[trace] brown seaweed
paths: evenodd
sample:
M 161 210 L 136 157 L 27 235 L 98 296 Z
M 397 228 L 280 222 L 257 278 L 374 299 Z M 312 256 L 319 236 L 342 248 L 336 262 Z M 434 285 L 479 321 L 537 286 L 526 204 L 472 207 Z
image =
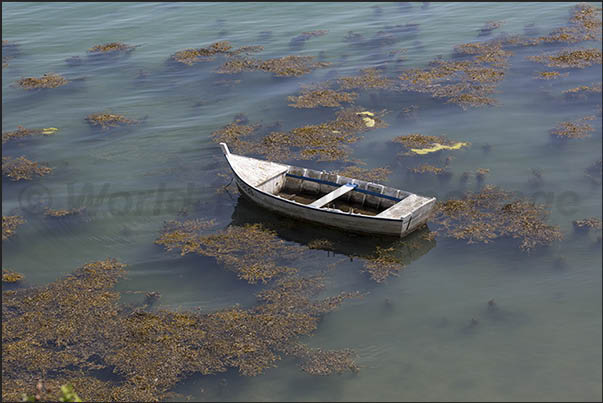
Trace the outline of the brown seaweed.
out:
M 583 48 L 581 49 L 564 49 L 556 53 L 536 56 L 528 56 L 528 59 L 532 61 L 546 64 L 548 67 L 569 68 L 583 68 L 588 67 L 594 64 L 602 64 L 602 51 L 596 48 Z
M 128 45 L 124 43 L 120 42 L 110 42 L 112 43 L 107 43 L 93 46 L 87 50 L 91 54 L 109 54 L 128 53 L 134 50 L 135 46 Z
M 17 83 L 21 87 L 29 90 L 34 89 L 41 89 L 56 88 L 64 85 L 70 82 L 60 75 L 53 73 L 47 73 L 40 77 L 28 77 L 20 79 Z
M 32 180 L 34 175 L 44 176 L 52 172 L 52 168 L 38 164 L 39 163 L 31 161 L 22 156 L 18 158 L 6 157 L 2 157 L 2 174 L 10 179 L 14 181 L 25 180 Z
M 401 259 L 393 253 L 394 249 L 393 247 L 387 248 L 382 248 L 377 245 L 374 255 L 364 258 L 363 257 L 365 270 L 369 273 L 371 279 L 378 283 L 385 281 L 389 277 L 393 275 L 398 275 L 399 271 L 403 269 L 404 265 Z
M 341 170 L 336 171 L 337 174 L 348 177 L 355 178 L 371 182 L 377 182 L 381 183 L 386 181 L 391 173 L 392 172 L 389 168 L 381 167 L 370 169 L 364 168 L 359 166 L 351 165 L 353 166 L 348 166 Z
M 547 80 L 555 79 L 563 77 L 567 77 L 569 73 L 561 73 L 557 71 L 547 71 L 543 72 L 537 72 L 536 76 L 534 76 L 538 79 Z
M 2 132 L 2 144 L 3 144 L 10 140 L 17 139 L 33 135 L 43 135 L 45 136 L 55 134 L 58 129 L 54 128 L 29 129 L 23 128 L 25 127 L 19 125 L 15 131 Z
M 374 68 L 361 69 L 361 75 L 353 76 L 348 76 L 339 78 L 338 81 L 340 87 L 345 90 L 356 89 L 358 88 L 363 89 L 384 89 L 391 88 L 393 84 L 393 81 L 384 77 Z
M 438 234 L 457 239 L 463 239 L 470 243 L 480 242 L 485 243 L 502 238 L 520 239 L 520 248 L 527 251 L 539 246 L 544 246 L 562 238 L 560 230 L 556 227 L 545 224 L 547 213 L 544 207 L 529 201 L 518 199 L 514 199 L 512 194 L 491 185 L 487 185 L 478 193 L 468 193 L 459 199 L 453 199 L 438 203 L 436 214 L 431 221 L 438 226 Z
M 341 107 L 341 102 L 348 103 L 353 103 L 356 98 L 357 98 L 358 94 L 353 92 L 339 92 L 329 89 L 303 89 L 300 96 L 289 96 L 288 99 L 292 103 L 288 105 L 296 108 L 315 108 L 319 106 L 326 107 Z
M 196 63 L 201 62 L 209 61 L 213 60 L 213 56 L 217 54 L 227 54 L 233 48 L 229 41 L 220 41 L 212 44 L 206 48 L 188 49 L 176 52 L 169 58 L 175 62 L 191 66 Z
M 427 93 L 436 98 L 444 98 L 449 103 L 456 103 L 464 109 L 470 106 L 475 107 L 487 105 L 496 105 L 496 100 L 490 97 L 497 85 L 504 77 L 505 71 L 508 66 L 508 59 L 513 52 L 503 49 L 501 41 L 489 41 L 463 44 L 455 47 L 455 54 L 457 58 L 464 57 L 469 59 L 452 61 L 438 60 L 432 61 L 426 69 L 410 69 L 403 72 L 399 77 L 401 81 L 399 90 Z
M 194 222 L 186 221 L 182 223 L 171 221 L 164 226 L 160 238 L 155 241 L 156 244 L 164 246 L 167 250 L 179 250 L 182 255 L 193 253 L 214 257 L 219 261 L 238 274 L 239 278 L 244 279 L 251 283 L 255 283 L 259 281 L 265 282 L 277 276 L 287 273 L 294 273 L 295 269 L 278 265 L 279 258 L 293 255 L 302 251 L 298 247 L 287 245 L 276 237 L 275 233 L 258 225 L 247 225 L 242 227 L 232 226 L 219 233 L 201 236 L 200 231 L 209 227 L 200 222 Z
M 91 127 L 98 128 L 104 130 L 117 127 L 130 125 L 134 125 L 140 123 L 140 121 L 127 118 L 124 115 L 111 113 L 98 113 L 88 115 L 85 119 Z
M 566 90 L 562 91 L 562 93 L 566 99 L 570 100 L 581 99 L 585 99 L 589 95 L 593 95 L 602 93 L 602 83 L 598 82 L 588 86 L 587 85 L 583 85 Z
M 243 138 L 256 136 L 258 126 L 248 125 L 242 125 L 234 122 L 212 133 L 215 142 L 233 142 L 233 151 L 261 155 L 268 159 L 276 161 L 282 161 L 293 158 L 303 160 L 317 159 L 322 160 L 337 160 L 349 158 L 349 151 L 347 146 L 359 140 L 359 134 L 370 129 L 386 127 L 387 125 L 375 114 L 357 107 L 352 107 L 338 111 L 334 120 L 319 124 L 295 128 L 287 132 L 273 131 L 259 140 L 254 141 Z
M 24 275 L 20 273 L 15 272 L 11 270 L 6 269 L 2 269 L 2 282 L 5 283 L 16 283 L 23 280 L 24 279 Z
M 260 71 L 271 72 L 277 77 L 297 77 L 308 73 L 317 68 L 328 66 L 330 63 L 314 61 L 315 57 L 311 56 L 299 56 L 291 55 L 285 57 L 262 60 L 244 57 L 243 58 L 237 57 L 230 59 L 217 70 L 217 73 L 224 74 L 233 74 L 248 71 Z
M 553 138 L 557 140 L 576 139 L 588 137 L 591 135 L 589 134 L 595 130 L 590 124 L 584 122 L 588 121 L 595 120 L 595 116 L 590 115 L 574 121 L 564 121 L 559 123 L 555 128 L 551 129 L 550 134 Z
M 586 218 L 572 221 L 573 227 L 576 232 L 587 232 L 592 229 L 603 229 L 603 224 L 600 218 L 593 217 Z
M 157 310 L 151 313 L 129 308 L 119 304 L 120 294 L 112 289 L 125 272 L 124 265 L 111 259 L 86 264 L 69 276 L 41 287 L 2 291 L 3 352 L 2 381 L 2 398 L 9 401 L 18 400 L 24 391 L 34 390 L 39 379 L 44 379 L 44 383 L 50 390 L 70 382 L 84 401 L 160 401 L 179 381 L 194 373 L 208 375 L 236 368 L 242 375 L 254 376 L 275 365 L 281 354 L 297 357 L 303 370 L 318 375 L 356 370 L 351 351 L 331 352 L 311 349 L 299 344 L 298 337 L 310 334 L 316 329 L 322 315 L 333 310 L 344 300 L 358 294 L 343 294 L 319 300 L 313 298 L 323 285 L 319 278 L 286 277 L 257 295 L 258 304 L 247 309 L 235 307 L 209 313 Z M 104 371 L 112 375 L 101 379 L 97 374 Z M 168 362 L 156 358 L 167 357 Z
M 2 216 L 2 241 L 6 240 L 13 236 L 17 227 L 25 222 L 24 217 L 16 216 Z
M 44 216 L 48 217 L 57 218 L 67 217 L 70 216 L 79 215 L 85 212 L 87 210 L 83 207 L 79 208 L 67 209 L 52 209 L 46 208 L 44 211 Z

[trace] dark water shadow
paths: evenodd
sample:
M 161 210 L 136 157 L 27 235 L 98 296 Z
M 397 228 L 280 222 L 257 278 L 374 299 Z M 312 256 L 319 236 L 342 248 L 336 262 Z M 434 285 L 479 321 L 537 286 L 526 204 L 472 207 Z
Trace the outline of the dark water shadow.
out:
M 357 234 L 308 222 L 301 221 L 272 212 L 259 206 L 241 195 L 238 200 L 233 211 L 231 224 L 239 226 L 247 224 L 262 224 L 265 228 L 275 231 L 280 238 L 306 246 L 310 244 L 312 248 L 350 257 L 373 257 L 378 246 L 385 249 L 393 247 L 395 255 L 400 258 L 403 265 L 407 265 L 429 252 L 436 244 L 436 240 L 426 240 L 425 236 L 430 232 L 427 226 L 421 228 L 402 239 L 393 237 Z M 329 241 L 327 247 L 314 246 L 311 242 L 321 239 Z

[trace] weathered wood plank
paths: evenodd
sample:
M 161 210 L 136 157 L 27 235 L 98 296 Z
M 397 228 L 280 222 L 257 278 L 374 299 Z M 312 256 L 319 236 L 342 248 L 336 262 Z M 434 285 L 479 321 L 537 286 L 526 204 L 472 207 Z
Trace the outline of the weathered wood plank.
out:
M 358 185 L 347 183 L 322 197 L 308 205 L 314 207 L 320 208 L 326 205 L 334 200 L 339 197 L 353 190 Z
M 418 208 L 425 203 L 431 199 L 429 199 L 415 194 L 411 194 L 405 198 L 401 201 L 395 204 L 389 208 L 378 214 L 374 217 L 387 218 L 392 218 L 396 219 L 404 217 L 414 212 Z
M 283 173 L 288 172 L 289 166 L 272 162 L 259 160 L 242 156 L 231 154 L 227 155 L 232 167 L 240 177 L 245 179 L 248 184 L 256 187 Z

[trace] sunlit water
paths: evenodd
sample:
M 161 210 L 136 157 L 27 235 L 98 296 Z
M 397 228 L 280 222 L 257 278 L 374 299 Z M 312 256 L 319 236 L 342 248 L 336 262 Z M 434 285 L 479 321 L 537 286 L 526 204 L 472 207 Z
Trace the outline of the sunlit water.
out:
M 313 238 L 338 237 L 331 232 L 300 224 L 302 231 L 290 229 L 291 223 L 217 190 L 228 183 L 226 164 L 210 134 L 243 112 L 252 122 L 281 123 L 283 130 L 332 119 L 334 110 L 298 110 L 287 106 L 287 96 L 298 94 L 300 85 L 357 73 L 362 68 L 384 65 L 391 76 L 405 68 L 422 67 L 440 55 L 449 58 L 455 45 L 481 39 L 477 34 L 487 21 L 504 21 L 504 25 L 493 33 L 544 35 L 567 22 L 573 3 L 416 3 L 406 6 L 395 3 L 234 3 L 230 4 L 194 3 L 10 3 L 2 5 L 2 38 L 19 44 L 20 52 L 2 71 L 2 131 L 13 130 L 18 126 L 60 128 L 56 135 L 4 146 L 3 154 L 49 163 L 54 174 L 24 184 L 3 180 L 2 215 L 18 212 L 28 220 L 3 247 L 3 265 L 25 274 L 28 285 L 47 284 L 89 261 L 113 257 L 128 264 L 128 279 L 120 283 L 119 290 L 159 290 L 161 308 L 214 310 L 236 304 L 251 305 L 260 286 L 250 286 L 209 258 L 170 254 L 153 244 L 164 221 L 182 216 L 215 219 L 219 227 L 258 221 L 271 226 L 286 240 L 303 244 Z M 393 171 L 387 184 L 444 199 L 460 191 L 478 189 L 474 179 L 462 186 L 459 175 L 479 168 L 491 169 L 485 181 L 550 204 L 550 223 L 560 227 L 566 238 L 550 247 L 526 255 L 512 241 L 473 246 L 443 238 L 407 258 L 409 264 L 401 274 L 379 285 L 371 281 L 357 260 L 340 263 L 330 274 L 327 293 L 339 290 L 369 292 L 363 299 L 350 301 L 326 316 L 307 344 L 323 348 L 353 348 L 358 354 L 360 373 L 326 377 L 307 376 L 288 358 L 258 377 L 243 377 L 232 371 L 214 376 L 194 376 L 175 389 L 197 400 L 557 400 L 602 400 L 602 372 L 601 246 L 593 235 L 574 235 L 571 220 L 601 215 L 601 187 L 585 178 L 584 169 L 601 157 L 601 117 L 597 115 L 592 136 L 560 146 L 552 144 L 548 132 L 559 122 L 597 113 L 597 100 L 565 103 L 560 91 L 601 81 L 601 65 L 571 71 L 568 77 L 550 81 L 535 80 L 534 73 L 548 69 L 525 58 L 550 48 L 517 49 L 496 95 L 500 106 L 463 110 L 456 106 L 406 94 L 363 92 L 356 103 L 370 110 L 387 109 L 388 128 L 370 131 L 355 145 L 353 157 L 366 162 L 368 167 L 389 166 Z M 332 65 L 298 78 L 274 79 L 268 72 L 246 73 L 236 77 L 240 84 L 219 83 L 230 76 L 215 74 L 219 60 L 188 69 L 172 69 L 165 61 L 178 50 L 208 45 L 219 40 L 230 40 L 235 47 L 259 44 L 266 48 L 258 57 L 267 58 L 294 54 L 318 56 Z M 391 148 L 391 138 L 414 132 L 472 142 L 470 149 L 451 152 L 453 178 L 446 184 L 429 177 L 418 179 L 406 174 L 408 165 Z M 349 30 L 371 38 L 385 26 L 419 23 L 418 35 L 402 36 L 397 43 L 381 47 L 357 47 L 343 40 Z M 87 115 L 108 110 L 137 119 L 147 117 L 142 125 L 107 135 L 93 132 L 84 119 Z M 32 94 L 14 85 L 19 78 L 57 72 L 69 78 L 85 78 L 68 88 Z M 88 63 L 85 52 L 92 45 L 121 40 L 137 47 L 130 56 L 113 63 Z M 322 250 L 298 266 L 315 269 L 366 249 L 364 237 L 355 237 L 333 256 Z M 93 218 L 89 222 L 53 221 L 41 215 L 37 201 L 56 209 L 86 204 Z M 327 28 L 329 34 L 308 40 L 302 48 L 290 49 L 290 39 L 302 32 Z M 401 109 L 418 104 L 417 120 L 397 118 Z M 393 67 L 389 51 L 406 48 L 406 61 Z M 537 188 L 530 184 L 532 167 L 542 170 L 544 182 Z M 342 165 L 306 161 L 309 168 L 338 168 Z M 64 60 L 79 55 L 84 64 L 72 68 Z M 501 312 L 489 313 L 487 302 L 493 298 Z M 137 80 L 140 69 L 149 75 Z M 600 41 L 584 45 L 600 47 Z

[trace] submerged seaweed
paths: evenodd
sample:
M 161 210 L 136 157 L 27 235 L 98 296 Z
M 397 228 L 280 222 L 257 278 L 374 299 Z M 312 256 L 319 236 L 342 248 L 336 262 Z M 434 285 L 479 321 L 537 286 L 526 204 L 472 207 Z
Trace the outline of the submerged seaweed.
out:
M 20 79 L 17 83 L 21 87 L 29 90 L 34 89 L 41 89 L 56 88 L 64 85 L 70 82 L 60 75 L 53 73 L 47 73 L 40 77 L 29 77 Z
M 435 98 L 445 98 L 447 103 L 456 103 L 464 109 L 470 106 L 475 107 L 486 105 L 496 105 L 496 100 L 490 97 L 497 85 L 504 77 L 505 71 L 508 66 L 508 59 L 513 53 L 504 49 L 500 41 L 489 41 L 463 44 L 455 47 L 455 53 L 457 58 L 472 56 L 468 59 L 451 61 L 435 60 L 425 69 L 410 69 L 403 72 L 399 77 L 401 81 L 400 89 L 404 91 L 410 91 L 429 94 Z
M 2 269 L 2 282 L 5 283 L 15 283 L 20 281 L 24 279 L 24 275 L 7 269 Z
M 292 103 L 288 105 L 296 108 L 314 108 L 319 106 L 328 107 L 341 107 L 341 102 L 348 103 L 353 103 L 356 98 L 357 98 L 358 94 L 353 92 L 339 92 L 329 89 L 303 89 L 300 96 L 289 96 L 288 99 Z
M 574 139 L 589 137 L 590 133 L 594 131 L 594 128 L 589 124 L 584 122 L 588 121 L 595 120 L 594 116 L 589 115 L 577 120 L 573 121 L 568 121 L 560 122 L 555 128 L 550 131 L 550 135 L 555 139 L 559 140 Z
M 151 313 L 133 309 L 118 303 L 120 294 L 112 289 L 125 272 L 124 265 L 112 259 L 86 264 L 69 276 L 44 286 L 2 292 L 2 316 L 3 332 L 2 399 L 12 401 L 20 399 L 23 391 L 33 390 L 40 378 L 51 388 L 70 382 L 84 401 L 159 401 L 181 380 L 194 373 L 206 375 L 237 368 L 242 375 L 254 376 L 275 365 L 281 354 L 298 357 L 303 370 L 311 374 L 322 375 L 357 369 L 348 350 L 328 352 L 299 345 L 297 338 L 314 332 L 322 315 L 333 310 L 344 300 L 357 294 L 343 294 L 320 300 L 313 299 L 322 286 L 320 279 L 289 277 L 281 280 L 257 295 L 258 304 L 248 309 L 235 307 L 210 313 L 176 312 L 157 310 Z M 103 371 L 111 376 L 98 377 Z
M 288 132 L 273 131 L 258 140 L 252 141 L 247 139 L 258 133 L 258 126 L 244 125 L 234 122 L 212 133 L 213 141 L 232 143 L 236 152 L 261 155 L 270 160 L 281 161 L 293 158 L 303 160 L 315 159 L 324 160 L 337 160 L 346 159 L 350 154 L 346 146 L 359 140 L 359 134 L 370 129 L 386 127 L 385 123 L 373 113 L 356 107 L 352 107 L 338 111 L 335 120 L 315 125 L 310 125 L 293 129 Z
M 177 52 L 170 57 L 170 59 L 176 62 L 190 66 L 196 63 L 213 60 L 213 56 L 217 54 L 227 54 L 233 48 L 229 41 L 222 41 L 211 44 L 208 48 L 187 49 Z
M 13 236 L 17 227 L 25 222 L 24 217 L 16 216 L 2 216 L 2 241 L 6 240 Z
M 164 247 L 168 250 L 179 250 L 182 255 L 193 253 L 214 257 L 219 261 L 238 274 L 239 278 L 244 279 L 251 283 L 255 283 L 259 281 L 265 282 L 277 276 L 287 273 L 294 273 L 295 269 L 278 265 L 279 260 L 299 253 L 303 249 L 285 243 L 277 238 L 275 233 L 258 225 L 249 225 L 241 227 L 232 226 L 219 233 L 206 235 L 201 235 L 200 231 L 209 227 L 211 223 L 194 222 L 186 221 L 182 223 L 171 221 L 166 224 L 159 239 L 154 242 Z
M 297 77 L 308 73 L 317 68 L 328 66 L 330 63 L 314 61 L 315 57 L 311 56 L 299 56 L 291 55 L 278 58 L 263 60 L 244 57 L 245 58 L 233 58 L 229 60 L 218 69 L 216 73 L 227 74 L 233 74 L 248 71 L 260 71 L 271 72 L 277 77 Z
M 448 237 L 466 240 L 470 243 L 478 242 L 487 243 L 496 239 L 508 237 L 521 240 L 520 248 L 528 251 L 539 246 L 547 245 L 554 241 L 562 238 L 562 234 L 557 227 L 546 225 L 544 221 L 547 215 L 544 206 L 528 201 L 513 198 L 512 194 L 491 185 L 487 185 L 478 193 L 467 193 L 462 198 L 438 202 L 436 214 L 432 220 L 439 227 L 437 232 Z
M 112 42 L 93 46 L 87 50 L 90 56 L 101 56 L 99 55 L 108 56 L 112 56 L 124 54 L 128 54 L 133 51 L 137 47 L 120 42 Z
M 2 133 L 2 144 L 3 144 L 10 140 L 17 139 L 33 135 L 50 135 L 54 134 L 59 130 L 56 128 L 51 128 L 53 127 L 48 128 L 36 129 L 27 129 L 22 126 L 17 126 L 17 130 L 13 131 L 5 132 Z
M 85 118 L 91 127 L 99 128 L 103 130 L 116 127 L 130 125 L 134 125 L 140 123 L 140 121 L 126 118 L 124 115 L 109 113 L 98 113 L 89 115 Z
M 361 69 L 361 75 L 353 76 L 339 77 L 338 82 L 341 88 L 345 90 L 361 88 L 359 89 L 384 89 L 391 88 L 393 84 L 393 81 L 384 77 L 374 68 Z
M 392 171 L 388 168 L 382 167 L 370 169 L 364 168 L 359 166 L 351 165 L 353 166 L 348 166 L 341 170 L 336 171 L 337 174 L 351 178 L 355 178 L 371 182 L 376 182 L 380 183 L 385 182 Z
M 80 207 L 82 208 L 64 209 L 52 209 L 46 208 L 44 211 L 44 215 L 47 217 L 59 218 L 83 214 L 86 210 L 84 207 Z
M 548 80 L 555 79 L 563 77 L 567 77 L 569 73 L 562 73 L 555 71 L 551 71 L 549 72 L 538 72 L 536 76 L 537 79 Z
M 584 48 L 582 49 L 565 49 L 555 53 L 536 56 L 529 56 L 528 59 L 532 61 L 546 64 L 548 67 L 569 68 L 583 68 L 588 67 L 594 64 L 602 64 L 602 53 L 600 49 L 594 48 Z
M 600 218 L 593 217 L 586 218 L 579 220 L 574 220 L 572 223 L 576 232 L 586 232 L 592 229 L 603 229 L 603 224 Z
M 25 180 L 32 180 L 34 175 L 44 176 L 52 172 L 52 168 L 40 165 L 36 162 L 31 161 L 22 156 L 18 158 L 2 157 L 2 174 L 14 181 Z

